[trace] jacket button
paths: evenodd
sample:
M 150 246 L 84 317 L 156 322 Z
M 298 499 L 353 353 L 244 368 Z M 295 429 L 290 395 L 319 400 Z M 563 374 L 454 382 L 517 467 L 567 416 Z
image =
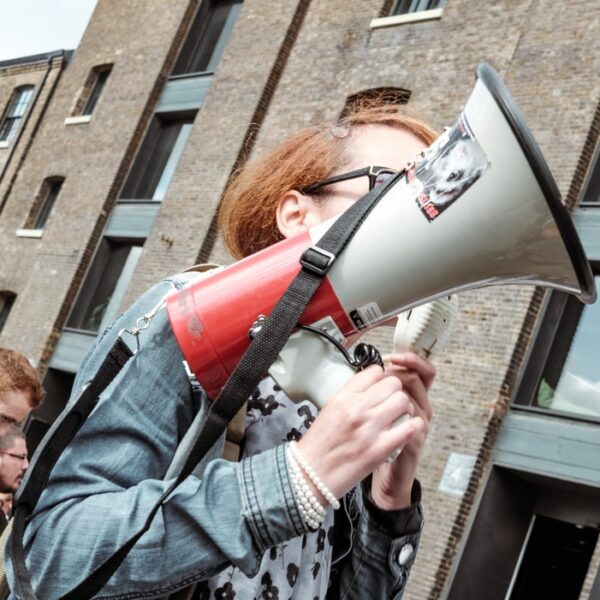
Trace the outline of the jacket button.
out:
M 398 555 L 398 563 L 402 566 L 406 565 L 410 559 L 413 555 L 414 551 L 412 544 L 408 543 L 403 546 Z

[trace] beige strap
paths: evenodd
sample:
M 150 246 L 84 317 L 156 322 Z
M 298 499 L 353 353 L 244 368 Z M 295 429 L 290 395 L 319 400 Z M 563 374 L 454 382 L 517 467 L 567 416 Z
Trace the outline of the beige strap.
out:
M 244 404 L 235 416 L 230 422 L 227 428 L 226 437 L 223 453 L 223 458 L 230 461 L 235 462 L 239 461 L 241 451 L 240 447 L 245 434 L 245 425 L 247 409 L 247 404 Z
M 10 593 L 6 574 L 5 563 L 5 548 L 7 540 L 12 530 L 13 521 L 11 518 L 0 536 L 0 600 L 6 600 Z
M 182 271 L 183 273 L 192 272 L 205 272 L 219 267 L 220 265 L 215 264 L 211 263 L 201 263 L 190 267 Z

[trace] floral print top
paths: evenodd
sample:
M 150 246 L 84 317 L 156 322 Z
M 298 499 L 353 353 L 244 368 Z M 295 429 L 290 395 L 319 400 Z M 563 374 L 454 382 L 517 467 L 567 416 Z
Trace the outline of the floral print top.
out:
M 329 507 L 322 525 L 317 531 L 308 533 L 273 547 L 264 555 L 258 573 L 250 579 L 235 567 L 229 567 L 216 576 L 198 585 L 198 597 L 203 600 L 252 600 L 256 599 L 287 600 L 292 598 L 314 600 L 325 598 L 328 585 L 332 551 L 334 510 Z M 249 401 L 246 422 L 246 435 L 242 458 L 292 440 L 299 440 L 315 419 L 317 412 L 316 407 L 308 401 L 296 403 L 289 399 L 271 378 L 267 377 L 261 383 Z

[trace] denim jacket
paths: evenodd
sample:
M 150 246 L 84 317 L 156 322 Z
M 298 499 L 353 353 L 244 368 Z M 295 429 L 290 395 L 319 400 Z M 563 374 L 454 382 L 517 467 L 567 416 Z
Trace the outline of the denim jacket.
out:
M 140 348 L 100 397 L 96 407 L 58 461 L 26 528 L 24 544 L 33 585 L 40 599 L 52 600 L 70 591 L 143 525 L 148 512 L 171 481 L 165 477 L 182 437 L 198 413 L 200 419 L 207 409 L 207 397 L 192 394 L 181 354 L 164 309 L 158 311 L 148 327 L 140 333 Z M 221 459 L 222 441 L 212 448 L 200 467 L 177 487 L 156 515 L 150 527 L 96 597 L 116 599 L 161 598 L 190 583 L 207 579 L 232 564 L 250 577 L 256 572 L 267 549 L 307 532 L 294 499 L 283 444 L 235 463 Z M 417 549 L 422 520 L 418 497 L 411 508 L 387 513 L 376 508 L 360 489 L 352 497 L 354 526 L 350 529 L 345 510 L 336 515 L 334 551 L 340 558 L 334 568 L 327 598 L 367 599 L 400 598 Z M 168 292 L 197 276 L 187 273 L 158 283 L 103 332 L 86 356 L 76 378 L 72 399 L 93 375 L 120 332 L 135 325 L 138 318 L 150 312 Z M 7 570 L 10 587 L 14 590 L 13 568 L 8 557 Z

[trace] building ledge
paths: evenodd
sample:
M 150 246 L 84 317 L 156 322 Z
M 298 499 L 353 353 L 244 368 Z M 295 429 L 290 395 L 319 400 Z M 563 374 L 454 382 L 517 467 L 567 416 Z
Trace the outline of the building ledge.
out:
M 34 229 L 22 228 L 16 230 L 16 236 L 26 238 L 41 238 L 43 235 L 44 229 Z
M 375 29 L 425 21 L 440 19 L 443 13 L 443 8 L 439 8 L 428 10 L 415 12 L 404 14 L 385 17 L 373 19 L 370 24 L 370 29 Z
M 82 124 L 89 123 L 91 119 L 91 115 L 80 115 L 82 116 L 77 116 L 67 117 L 64 122 L 65 125 L 77 125 Z

